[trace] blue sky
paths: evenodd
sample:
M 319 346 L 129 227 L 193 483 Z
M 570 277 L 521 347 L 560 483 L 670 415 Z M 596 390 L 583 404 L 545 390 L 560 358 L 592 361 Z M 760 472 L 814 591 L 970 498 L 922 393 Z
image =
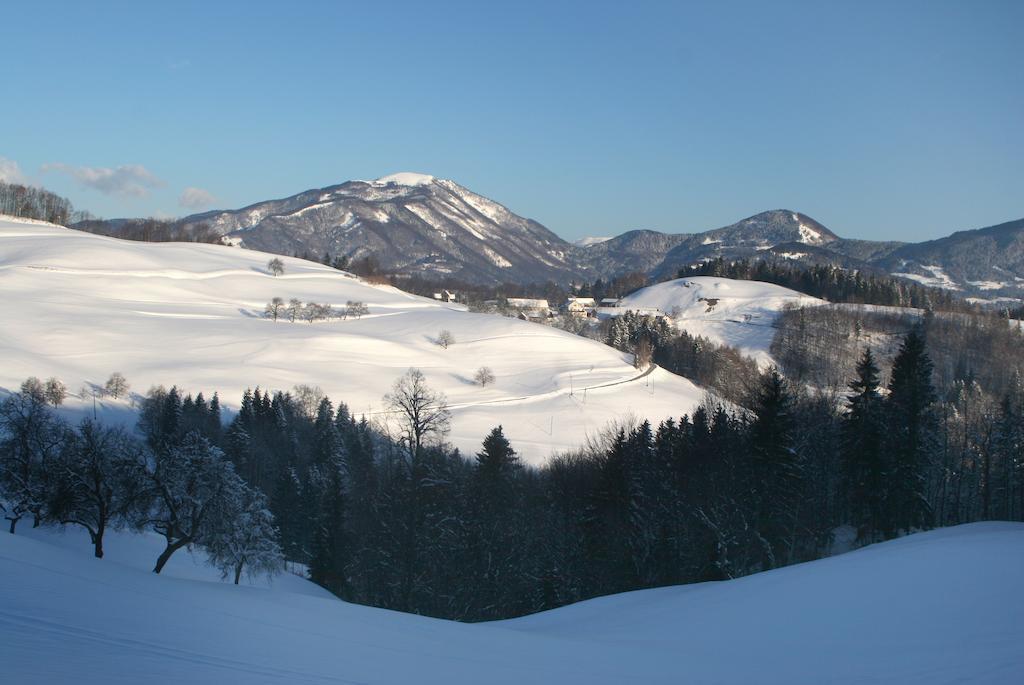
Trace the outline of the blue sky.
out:
M 1024 1 L 603 3 L 508 2 L 55 3 L 38 0 L 5 6 L 0 121 L 0 176 L 44 184 L 101 216 L 181 215 L 208 208 L 231 208 L 353 179 L 369 179 L 399 171 L 417 171 L 454 179 L 571 239 L 641 228 L 685 232 L 717 228 L 771 207 L 804 211 L 845 237 L 921 240 L 1024 216 Z

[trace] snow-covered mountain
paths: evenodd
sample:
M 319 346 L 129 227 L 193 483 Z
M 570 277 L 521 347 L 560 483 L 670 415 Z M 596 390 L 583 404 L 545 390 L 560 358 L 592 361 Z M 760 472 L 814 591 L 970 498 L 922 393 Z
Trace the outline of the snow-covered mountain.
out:
M 645 376 L 633 368 L 631 357 L 602 344 L 553 328 L 499 316 L 466 312 L 463 307 L 414 296 L 389 286 L 372 285 L 343 272 L 300 259 L 283 258 L 284 274 L 276 278 L 267 271 L 270 254 L 230 247 L 190 243 L 147 243 L 120 240 L 35 222 L 0 218 L 0 314 L 4 362 L 0 367 L 0 391 L 16 389 L 27 376 L 58 377 L 80 398 L 69 399 L 69 410 L 92 410 L 91 385 L 102 385 L 114 370 L 124 373 L 135 392 L 143 394 L 153 385 L 179 385 L 187 393 L 219 391 L 226 408 L 236 406 L 247 386 L 287 391 L 297 384 L 319 385 L 336 402 L 345 401 L 354 413 L 380 420 L 388 418 L 381 398 L 410 366 L 422 369 L 431 387 L 446 393 L 454 414 L 450 441 L 471 455 L 489 430 L 499 424 L 526 461 L 543 462 L 555 451 L 578 445 L 612 421 L 630 413 L 656 421 L 686 413 L 700 400 L 701 390 L 688 381 L 659 369 Z M 365 302 L 370 314 L 357 319 L 304 322 L 271 321 L 261 314 L 272 297 L 344 307 L 347 301 Z M 128 401 L 102 400 L 100 410 L 134 422 Z M 471 379 L 482 365 L 492 368 L 496 381 L 482 388 Z M 435 342 L 442 329 L 450 331 L 456 341 L 445 350 Z M 380 192 L 402 192 L 384 184 Z
M 186 226 L 207 222 L 215 231 L 241 243 L 244 247 L 283 254 L 346 255 L 352 260 L 372 255 L 385 270 L 453 277 L 472 282 L 568 280 L 576 271 L 570 257 L 572 246 L 540 224 L 517 215 L 501 205 L 450 181 L 423 174 L 398 173 L 371 181 L 353 181 L 330 187 L 306 191 L 287 198 L 258 203 L 239 210 L 210 212 L 183 219 Z
M 833 557 L 728 581 L 638 591 L 604 597 L 510 621 L 464 624 L 349 604 L 333 598 L 309 582 L 289 575 L 267 584 L 235 587 L 182 549 L 159 577 L 148 570 L 162 543 L 153 536 L 108 533 L 107 558 L 92 559 L 85 533 L 71 528 L 63 535 L 24 526 L 17 535 L 0 534 L 0 674 L 10 683 L 141 683 L 162 684 L 283 683 L 563 684 L 642 683 L 839 683 L 898 682 L 904 685 L 979 682 L 995 685 L 1018 683 L 1024 670 L 1024 587 L 1019 580 L 1024 561 L 1024 523 L 978 523 L 917 534 Z
M 353 259 L 373 256 L 385 271 L 437 278 L 452 277 L 473 283 L 531 283 L 594 280 L 640 271 L 660 279 L 673 277 L 681 267 L 716 258 L 785 260 L 805 264 L 830 264 L 880 275 L 891 274 L 924 284 L 956 290 L 966 296 L 1024 301 L 1024 219 L 974 231 L 962 231 L 942 239 L 918 244 L 841 238 L 815 219 L 791 209 L 769 210 L 717 229 L 692 233 L 667 233 L 645 230 L 629 231 L 613 238 L 584 238 L 570 244 L 538 222 L 518 216 L 505 207 L 452 181 L 424 174 L 398 173 L 371 181 L 352 181 L 234 210 L 208 212 L 184 218 L 179 223 L 185 227 L 207 224 L 236 244 L 280 254 L 345 255 Z M 124 219 L 93 223 L 104 226 L 113 235 Z
M 763 366 L 771 364 L 770 350 L 775 331 L 773 325 L 777 316 L 787 306 L 824 304 L 822 300 L 773 284 L 714 277 L 694 277 L 663 282 L 637 291 L 622 299 L 617 309 L 646 311 L 657 310 L 669 316 L 677 327 L 695 336 L 701 336 L 718 343 L 734 347 Z
M 986 299 L 1006 298 L 1010 300 L 1024 301 L 1024 219 L 981 229 L 957 232 L 945 238 L 921 243 L 901 245 L 874 261 L 876 265 L 891 273 L 929 285 L 958 291 Z
M 796 245 L 798 253 L 800 247 L 822 248 L 837 240 L 837 236 L 824 226 L 808 216 L 788 210 L 771 210 L 749 217 L 729 226 L 688 236 L 666 254 L 656 270 L 659 275 L 672 275 L 682 267 L 721 256 L 728 259 L 757 257 L 760 253 L 780 245 Z
M 720 257 L 727 259 L 765 259 L 807 264 L 829 264 L 879 275 L 888 274 L 929 286 L 953 290 L 983 300 L 1009 300 L 1024 301 L 1024 219 L 980 229 L 958 232 L 946 238 L 919 243 L 842 239 L 811 217 L 788 210 L 772 210 L 748 218 L 727 227 L 688 236 L 678 236 L 679 241 L 652 270 L 656 277 L 663 278 L 676 274 L 681 267 Z
M 668 252 L 689 237 L 679 234 L 669 234 L 647 230 L 634 230 L 606 240 L 585 246 L 574 253 L 575 260 L 580 270 L 584 272 L 591 278 L 608 278 L 631 272 L 650 273 L 660 265 Z

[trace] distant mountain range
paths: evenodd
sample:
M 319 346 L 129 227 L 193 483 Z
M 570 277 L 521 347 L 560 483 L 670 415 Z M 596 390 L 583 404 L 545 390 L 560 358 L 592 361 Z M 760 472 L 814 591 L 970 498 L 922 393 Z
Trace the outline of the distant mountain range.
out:
M 787 260 L 803 263 L 826 263 L 878 273 L 888 273 L 923 284 L 955 290 L 971 298 L 1024 300 L 1024 219 L 982 229 L 962 231 L 942 239 L 919 243 L 885 242 L 843 239 L 809 216 L 790 210 L 769 210 L 725 227 L 694 234 L 673 234 L 637 229 L 612 238 L 589 238 L 570 244 L 536 221 L 520 217 L 502 205 L 451 181 L 422 174 L 400 173 L 370 181 L 354 181 L 255 204 L 237 210 L 215 211 L 189 216 L 177 222 L 185 229 L 204 224 L 230 241 L 250 248 L 285 254 L 346 255 L 352 260 L 373 256 L 385 271 L 435 277 L 451 277 L 474 283 L 594 280 L 640 270 L 659 278 L 673 275 L 680 267 L 719 257 Z

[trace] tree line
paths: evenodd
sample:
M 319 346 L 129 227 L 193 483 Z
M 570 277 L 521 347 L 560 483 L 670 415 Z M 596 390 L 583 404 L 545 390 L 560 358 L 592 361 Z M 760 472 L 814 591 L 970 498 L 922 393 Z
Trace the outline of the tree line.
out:
M 284 318 L 293 323 L 298 320 L 302 320 L 312 323 L 317 320 L 330 320 L 336 318 L 346 319 L 351 318 L 359 319 L 370 312 L 369 307 L 361 301 L 347 301 L 344 307 L 339 308 L 325 303 L 304 303 L 296 298 L 292 298 L 287 301 L 280 297 L 274 297 L 266 305 L 263 313 L 265 317 L 275 321 Z
M 18 217 L 33 219 L 61 225 L 65 225 L 72 218 L 74 210 L 70 201 L 54 193 L 41 188 L 0 181 L 0 213 Z
M 185 225 L 177 220 L 152 218 L 128 219 L 108 221 L 91 217 L 82 218 L 74 222 L 73 229 L 128 240 L 150 242 L 191 242 L 215 244 L 222 244 L 222 237 L 206 222 Z

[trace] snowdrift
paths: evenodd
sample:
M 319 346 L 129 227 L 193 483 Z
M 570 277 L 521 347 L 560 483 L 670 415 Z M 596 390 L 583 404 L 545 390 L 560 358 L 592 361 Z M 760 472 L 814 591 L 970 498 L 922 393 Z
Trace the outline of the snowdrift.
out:
M 696 336 L 703 336 L 717 343 L 732 346 L 766 366 L 772 363 L 770 349 L 775 330 L 773 325 L 780 311 L 787 305 L 801 305 L 824 304 L 823 300 L 769 283 L 703 276 L 668 281 L 644 288 L 622 299 L 619 309 L 657 310 L 671 317 L 678 328 Z
M 731 581 L 642 591 L 602 598 L 516 620 L 481 624 L 461 624 L 352 605 L 330 598 L 298 577 L 279 577 L 272 586 L 235 586 L 213 580 L 212 571 L 184 555 L 171 561 L 164 577 L 147 572 L 153 541 L 126 534 L 110 536 L 108 560 L 91 559 L 82 532 L 0 535 L 0 672 L 6 682 L 59 683 L 448 683 L 902 683 L 1019 683 L 1024 672 L 1024 584 L 1024 524 L 985 523 L 927 532 L 827 559 Z
M 612 421 L 630 415 L 656 421 L 690 412 L 702 394 L 692 383 L 660 369 L 644 377 L 631 366 L 631 358 L 613 349 L 559 330 L 502 317 L 470 313 L 462 307 L 414 296 L 388 286 L 371 285 L 349 275 L 308 261 L 284 258 L 285 274 L 275 278 L 266 269 L 270 254 L 221 246 L 178 243 L 141 243 L 113 239 L 44 224 L 0 218 L 0 344 L 5 362 L 0 368 L 0 388 L 16 389 L 27 376 L 60 377 L 79 398 L 69 399 L 69 410 L 92 411 L 91 385 L 102 385 L 114 370 L 124 373 L 134 392 L 144 394 L 152 384 L 179 385 L 184 392 L 219 391 L 224 407 L 236 407 L 246 386 L 288 391 L 296 384 L 319 385 L 335 402 L 346 401 L 353 413 L 386 419 L 382 397 L 409 366 L 423 369 L 430 387 L 445 392 L 453 409 L 452 442 L 471 455 L 491 428 L 501 423 L 514 446 L 528 462 L 543 462 L 554 452 L 578 445 Z M 343 307 L 348 300 L 366 302 L 371 314 L 358 319 L 291 323 L 263 318 L 264 307 L 274 296 Z M 99 409 L 110 419 L 133 421 L 128 402 L 101 401 Z M 484 389 L 473 382 L 474 372 L 483 365 L 492 369 L 497 381 Z M 444 350 L 434 343 L 441 329 L 451 330 L 457 343 Z

